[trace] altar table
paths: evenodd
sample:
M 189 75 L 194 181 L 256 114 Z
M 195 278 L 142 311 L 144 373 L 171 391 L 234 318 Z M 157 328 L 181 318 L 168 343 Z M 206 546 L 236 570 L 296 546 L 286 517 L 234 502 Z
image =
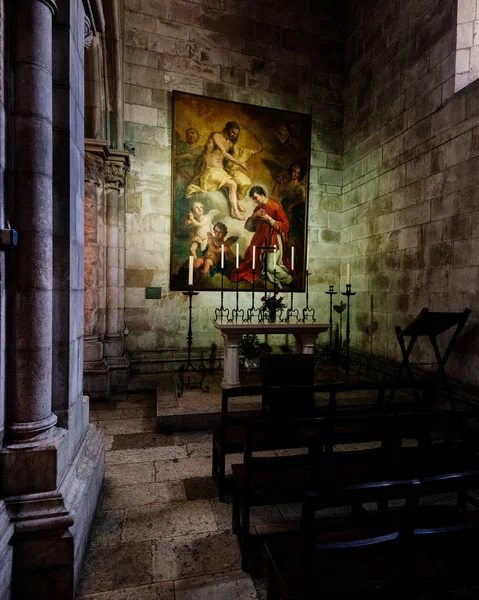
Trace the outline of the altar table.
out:
M 314 354 L 316 341 L 318 335 L 323 332 L 329 330 L 329 324 L 323 324 L 313 323 L 309 324 L 275 323 L 267 323 L 245 324 L 241 323 L 235 324 L 224 324 L 214 321 L 214 326 L 222 335 L 224 343 L 224 372 L 221 387 L 226 388 L 236 387 L 240 386 L 239 371 L 239 353 L 238 342 L 244 334 L 292 334 L 296 342 L 296 349 L 298 353 L 309 354 Z

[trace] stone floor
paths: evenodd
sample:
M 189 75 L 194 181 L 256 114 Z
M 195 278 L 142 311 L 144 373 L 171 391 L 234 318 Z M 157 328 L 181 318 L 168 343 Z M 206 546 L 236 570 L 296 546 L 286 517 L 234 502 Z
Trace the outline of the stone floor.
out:
M 76 600 L 265 600 L 265 573 L 260 569 L 251 576 L 241 571 L 239 550 L 235 536 L 231 533 L 231 504 L 218 502 L 216 488 L 211 479 L 211 433 L 207 431 L 188 431 L 165 434 L 156 433 L 157 425 L 156 393 L 130 393 L 127 398 L 115 403 L 91 402 L 90 418 L 105 435 L 106 451 L 106 474 L 102 498 L 93 529 Z M 300 505 L 253 508 L 252 523 L 254 533 L 261 534 L 297 527 Z M 194 389 L 185 389 L 185 393 L 175 405 L 184 412 L 197 410 L 204 405 L 217 405 L 216 393 L 204 394 Z M 237 454 L 227 457 L 229 465 L 241 459 Z M 475 598 L 479 596 L 460 595 L 456 598 Z
M 91 420 L 105 433 L 106 449 L 106 477 L 101 504 L 94 524 L 77 600 L 234 600 L 259 598 L 251 577 L 241 570 L 239 548 L 231 530 L 230 504 L 218 503 L 216 490 L 211 481 L 211 434 L 207 432 L 188 432 L 168 435 L 156 434 L 156 396 L 147 394 L 134 394 L 113 406 L 106 403 L 91 402 Z M 277 511 L 272 518 L 285 521 L 290 517 Z M 259 527 L 264 520 L 259 513 L 255 522 Z

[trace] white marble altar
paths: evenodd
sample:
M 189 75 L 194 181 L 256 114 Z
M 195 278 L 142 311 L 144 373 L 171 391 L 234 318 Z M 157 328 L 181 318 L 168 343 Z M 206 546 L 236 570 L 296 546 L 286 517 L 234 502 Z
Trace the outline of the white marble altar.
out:
M 260 334 L 292 334 L 296 342 L 296 349 L 298 353 L 309 354 L 314 354 L 316 341 L 318 335 L 323 332 L 329 330 L 329 324 L 309 323 L 304 324 L 300 323 L 267 323 L 245 324 L 241 323 L 235 324 L 225 324 L 214 321 L 215 328 L 221 332 L 224 343 L 224 371 L 222 385 L 223 388 L 240 387 L 239 370 L 239 352 L 238 343 L 243 334 L 253 333 Z

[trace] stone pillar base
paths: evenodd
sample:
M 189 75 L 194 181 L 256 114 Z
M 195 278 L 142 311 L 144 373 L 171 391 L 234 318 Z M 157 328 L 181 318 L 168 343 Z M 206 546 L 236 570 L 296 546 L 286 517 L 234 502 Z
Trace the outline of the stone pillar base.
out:
M 109 373 L 110 367 L 105 359 L 97 361 L 84 362 L 83 379 L 83 392 L 91 398 L 89 399 L 104 399 L 108 397 L 110 393 L 110 382 Z
M 11 522 L 4 502 L 0 500 L 0 599 L 10 599 L 12 595 L 11 585 L 13 568 L 13 549 L 11 544 L 11 540 L 14 532 L 13 526 Z
M 73 600 L 80 575 L 89 533 L 99 500 L 104 474 L 104 445 L 103 436 L 94 425 L 90 425 L 74 459 L 68 467 L 59 487 L 55 491 L 22 495 L 5 499 L 8 510 L 15 527 L 15 533 L 13 537 L 14 585 L 15 597 L 27 600 Z
M 106 359 L 109 366 L 109 370 L 110 392 L 113 394 L 126 394 L 128 391 L 128 387 L 130 372 L 130 360 L 128 354 L 125 353 L 123 356 L 117 357 L 109 357 Z
M 103 348 L 104 356 L 108 359 L 115 358 L 119 358 L 123 357 L 125 353 L 124 346 L 124 338 L 120 335 L 117 334 L 113 335 L 105 334 L 103 341 Z

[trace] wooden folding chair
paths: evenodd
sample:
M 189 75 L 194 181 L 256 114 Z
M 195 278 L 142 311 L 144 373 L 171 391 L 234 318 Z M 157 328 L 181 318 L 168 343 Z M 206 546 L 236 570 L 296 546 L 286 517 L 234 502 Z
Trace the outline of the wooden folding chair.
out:
M 403 329 L 397 325 L 395 329 L 403 357 L 397 377 L 399 380 L 404 370 L 406 370 L 410 379 L 414 379 L 410 358 L 413 349 L 419 337 L 424 336 L 429 339 L 433 349 L 436 361 L 437 367 L 435 377 L 437 381 L 441 379 L 452 407 L 456 408 L 456 404 L 445 369 L 446 364 L 461 332 L 471 312 L 470 308 L 460 312 L 431 312 L 428 308 L 423 308 L 419 315 L 408 325 Z M 439 350 L 436 337 L 455 327 L 454 332 L 442 356 Z M 405 338 L 410 338 L 406 346 Z M 392 389 L 389 398 L 395 393 Z

